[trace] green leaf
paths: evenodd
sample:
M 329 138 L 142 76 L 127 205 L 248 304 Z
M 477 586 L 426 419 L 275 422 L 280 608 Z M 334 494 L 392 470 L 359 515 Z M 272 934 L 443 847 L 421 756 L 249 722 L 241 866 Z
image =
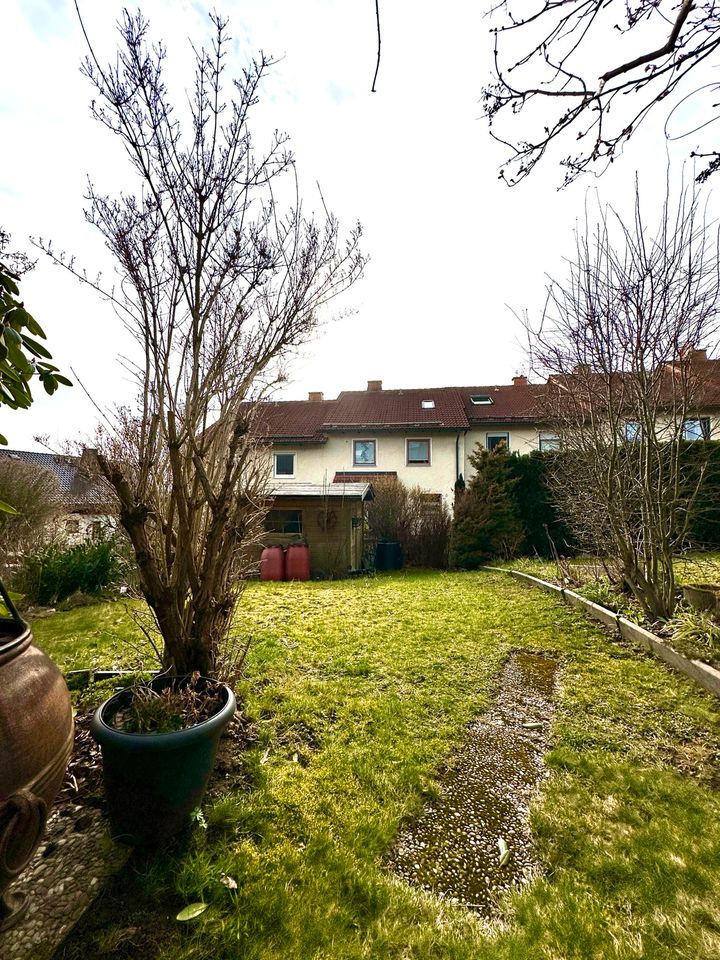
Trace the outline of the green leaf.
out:
M 17 331 L 17 329 L 28 325 L 28 322 L 31 318 L 30 314 L 21 306 L 17 306 L 11 313 L 6 316 L 5 320 L 13 325 Z
M 52 359 L 52 356 L 46 348 L 30 337 L 26 334 L 22 334 L 22 340 L 27 349 L 28 349 L 36 356 L 40 356 L 48 359 Z
M 7 391 L 3 385 L 0 385 L 0 403 L 3 403 L 9 406 L 13 409 L 17 409 L 17 404 L 11 394 Z
M 6 388 L 12 395 L 16 404 L 21 408 L 26 409 L 31 405 L 32 399 L 32 395 L 26 385 L 20 386 L 13 383 L 7 383 Z
M 0 512 L 1 512 L 13 515 L 17 515 L 18 511 L 11 505 L 4 501 L 0 500 Z
M 13 367 L 24 377 L 33 376 L 34 368 L 19 348 L 12 344 L 8 343 L 8 358 Z
M 29 319 L 27 323 L 27 327 L 31 334 L 35 336 L 40 337 L 46 340 L 46 336 L 42 328 L 38 322 L 29 314 Z
M 21 383 L 22 379 L 11 365 L 7 358 L 4 360 L 0 360 L 0 381 L 3 383 L 10 381 Z
M 67 378 L 59 374 L 54 374 L 55 380 L 60 384 L 72 387 L 74 383 Z
M 50 373 L 42 378 L 43 386 L 46 392 L 51 395 L 57 390 L 58 386 L 57 380 Z
M 5 326 L 3 332 L 3 337 L 8 348 L 12 346 L 20 347 L 22 344 L 22 339 L 19 333 L 11 326 Z M 10 313 L 6 319 L 7 323 L 8 318 L 12 316 Z
M 179 921 L 187 921 L 195 919 L 203 913 L 207 908 L 208 904 L 201 902 L 197 902 L 189 905 L 184 908 L 177 914 L 176 919 Z
M 8 444 L 7 438 L 4 435 L 0 434 L 0 445 L 3 445 L 7 446 Z
M 19 289 L 16 283 L 5 273 L 0 268 L 0 283 L 10 294 L 19 295 Z

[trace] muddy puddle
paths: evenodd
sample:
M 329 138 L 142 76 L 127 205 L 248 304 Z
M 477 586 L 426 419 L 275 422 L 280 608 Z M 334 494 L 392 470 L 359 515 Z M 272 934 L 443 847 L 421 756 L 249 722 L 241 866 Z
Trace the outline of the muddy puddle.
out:
M 556 662 L 542 655 L 517 651 L 510 656 L 502 672 L 498 694 L 490 709 L 467 728 L 466 737 L 439 783 L 439 799 L 425 807 L 419 818 L 405 826 L 389 859 L 389 866 L 405 881 L 489 916 L 494 913 L 497 897 L 508 888 L 525 883 L 537 873 L 529 821 L 529 805 L 545 773 L 543 758 L 548 749 L 555 683 L 558 669 Z

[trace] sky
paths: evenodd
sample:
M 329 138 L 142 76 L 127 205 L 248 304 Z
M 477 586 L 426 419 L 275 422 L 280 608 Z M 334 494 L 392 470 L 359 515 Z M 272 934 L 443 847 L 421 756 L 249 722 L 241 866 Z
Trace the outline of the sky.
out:
M 376 93 L 370 93 L 377 53 L 374 0 L 226 0 L 216 8 L 229 18 L 233 44 L 228 73 L 239 73 L 247 59 L 261 49 L 279 60 L 265 83 L 255 117 L 260 135 L 278 127 L 290 135 L 306 207 L 319 207 L 318 183 L 326 203 L 347 230 L 358 220 L 364 225 L 363 248 L 370 258 L 364 278 L 326 312 L 320 334 L 289 363 L 289 379 L 278 398 L 303 400 L 311 390 L 332 398 L 342 390 L 364 389 L 368 380 L 382 380 L 385 388 L 507 384 L 513 375 L 527 371 L 524 335 L 517 314 L 540 315 L 548 276 L 562 277 L 573 248 L 573 231 L 587 204 L 608 203 L 627 210 L 638 169 L 643 197 L 656 208 L 664 192 L 668 148 L 659 118 L 646 124 L 603 178 L 586 177 L 560 192 L 561 173 L 552 158 L 512 190 L 497 178 L 506 150 L 490 138 L 479 97 L 490 76 L 492 46 L 485 4 L 476 0 L 391 0 L 381 1 L 382 53 Z M 110 194 L 133 185 L 120 146 L 90 115 L 91 85 L 79 72 L 86 46 L 72 0 L 3 0 L 4 49 L 0 67 L 0 116 L 4 143 L 0 169 L 0 224 L 12 233 L 13 247 L 34 253 L 39 263 L 22 281 L 21 297 L 45 329 L 55 361 L 77 384 L 48 398 L 40 388 L 30 411 L 0 410 L 0 430 L 16 449 L 43 449 L 37 435 L 52 449 L 91 436 L 98 412 L 131 399 L 134 388 L 120 358 L 130 350 L 121 322 L 111 307 L 32 247 L 29 237 L 42 237 L 73 256 L 92 275 L 114 271 L 99 235 L 83 216 L 87 179 Z M 167 46 L 170 88 L 183 98 L 191 77 L 190 44 L 210 39 L 207 6 L 192 0 L 146 0 L 142 7 L 153 35 Z M 113 59 L 121 2 L 79 0 L 86 28 L 102 63 Z M 688 144 L 674 145 L 671 170 L 676 178 Z

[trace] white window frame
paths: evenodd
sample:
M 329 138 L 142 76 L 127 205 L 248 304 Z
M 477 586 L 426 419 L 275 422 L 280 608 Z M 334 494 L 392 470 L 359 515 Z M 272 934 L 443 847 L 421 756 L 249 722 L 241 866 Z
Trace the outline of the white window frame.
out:
M 428 437 L 411 437 L 405 439 L 405 458 L 406 466 L 411 467 L 424 467 L 432 465 L 432 439 Z M 428 459 L 420 461 L 418 460 L 411 461 L 409 457 L 409 443 L 414 443 L 419 442 L 428 444 Z
M 712 423 L 709 416 L 702 416 L 698 417 L 689 417 L 684 420 L 682 426 L 682 436 L 684 440 L 691 442 L 697 440 L 709 440 L 712 436 Z M 701 436 L 687 436 L 688 424 L 695 424 L 699 425 Z M 703 429 L 703 423 L 707 423 L 707 430 Z
M 368 437 L 361 437 L 352 439 L 352 466 L 356 468 L 377 467 L 378 455 L 378 446 L 376 438 Z M 356 443 L 373 443 L 374 456 L 372 462 L 366 461 L 358 462 L 356 459 Z
M 635 420 L 627 420 L 623 426 L 623 431 L 624 439 L 628 442 L 639 442 L 642 438 L 642 426 L 640 422 Z
M 560 450 L 560 436 L 556 433 L 548 431 L 540 431 L 538 435 L 538 448 L 540 452 L 550 452 Z M 549 444 L 546 446 L 542 445 L 544 444 Z
M 293 451 L 278 451 L 273 453 L 273 478 L 280 479 L 293 479 L 296 477 L 297 461 L 297 454 Z M 291 456 L 293 465 L 292 469 L 292 473 L 278 473 L 277 468 L 277 458 L 280 456 Z
M 510 435 L 509 431 L 488 431 L 485 435 L 485 448 L 491 451 L 497 444 L 491 447 L 489 442 L 491 438 L 497 438 L 505 441 L 506 449 L 510 450 Z

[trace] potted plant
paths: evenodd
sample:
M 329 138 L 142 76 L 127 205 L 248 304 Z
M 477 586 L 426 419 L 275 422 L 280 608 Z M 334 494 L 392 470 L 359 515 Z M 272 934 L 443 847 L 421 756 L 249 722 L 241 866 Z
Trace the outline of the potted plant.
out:
M 214 677 L 235 672 L 226 659 L 234 615 L 246 578 L 254 568 L 267 506 L 270 454 L 256 404 L 283 377 L 282 356 L 308 340 L 316 330 L 318 310 L 360 276 L 365 261 L 359 251 L 359 228 L 342 241 L 338 223 L 326 210 L 320 222 L 303 214 L 299 198 L 282 212 L 275 198 L 287 195 L 277 181 L 295 182 L 293 160 L 280 133 L 256 154 L 247 121 L 270 61 L 260 55 L 233 84 L 231 98 L 223 92 L 228 38 L 225 20 L 213 14 L 211 51 L 197 46 L 191 109 L 175 111 L 163 76 L 165 49 L 151 44 L 143 15 L 124 12 L 119 27 L 121 42 L 116 60 L 105 69 L 91 54 L 82 69 L 94 88 L 93 112 L 129 158 L 138 186 L 113 199 L 90 190 L 88 215 L 116 261 L 120 281 L 113 287 L 93 286 L 115 306 L 138 343 L 127 364 L 137 377 L 137 402 L 105 417 L 91 454 L 96 471 L 116 493 L 119 521 L 133 549 L 140 587 L 152 619 L 141 626 L 156 651 L 171 688 L 179 693 L 188 682 L 169 677 Z M 118 730 L 113 718 L 126 709 L 124 695 L 100 707 L 93 729 L 103 749 L 110 808 L 121 830 L 120 805 L 133 804 L 145 817 L 147 778 L 155 765 L 166 764 L 160 780 L 186 779 L 185 759 L 150 759 L 157 747 L 215 739 L 235 708 L 233 696 L 225 686 L 219 713 L 176 733 Z M 205 755 L 189 802 L 196 804 L 211 761 Z M 64 265 L 86 282 L 89 275 L 66 260 Z M 171 823 L 185 822 L 185 814 L 168 816 Z
M 212 770 L 220 736 L 235 713 L 236 701 L 229 686 L 194 674 L 183 678 L 160 676 L 148 683 L 125 689 L 107 700 L 96 711 L 91 724 L 91 733 L 102 748 L 104 778 L 112 837 L 138 846 L 159 843 L 179 832 L 189 823 L 192 811 L 199 806 Z

